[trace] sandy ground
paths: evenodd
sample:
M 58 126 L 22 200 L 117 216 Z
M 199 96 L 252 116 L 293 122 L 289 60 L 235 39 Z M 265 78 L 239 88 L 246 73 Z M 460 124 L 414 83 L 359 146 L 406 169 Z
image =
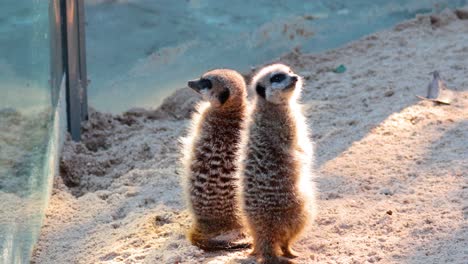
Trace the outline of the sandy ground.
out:
M 294 247 L 302 254 L 297 263 L 468 263 L 468 20 L 461 20 L 449 11 L 437 17 L 421 16 L 388 30 L 371 35 L 335 50 L 320 54 L 309 55 L 294 51 L 278 60 L 291 65 L 307 80 L 303 99 L 316 147 L 316 179 L 319 190 L 319 213 L 313 228 Z M 187 242 L 184 235 L 189 223 L 181 192 L 178 157 L 178 138 L 183 135 L 187 124 L 187 113 L 195 99 L 194 94 L 184 90 L 167 100 L 162 109 L 155 111 L 136 110 L 117 116 L 94 112 L 85 128 L 85 140 L 81 143 L 66 142 L 61 165 L 61 177 L 56 177 L 53 193 L 40 240 L 32 260 L 36 263 L 250 263 L 248 251 L 205 253 Z M 451 105 L 437 105 L 428 101 L 421 101 L 414 95 L 424 95 L 431 77 L 428 73 L 438 69 L 449 88 L 453 100 Z M 340 64 L 346 65 L 347 72 L 340 74 L 331 71 Z

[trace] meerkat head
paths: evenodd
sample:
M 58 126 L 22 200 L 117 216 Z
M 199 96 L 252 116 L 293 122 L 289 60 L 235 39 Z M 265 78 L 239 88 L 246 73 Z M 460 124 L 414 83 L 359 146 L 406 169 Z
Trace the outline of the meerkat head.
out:
M 236 71 L 228 69 L 217 69 L 204 73 L 200 79 L 189 81 L 188 86 L 197 92 L 201 94 L 203 98 L 211 103 L 214 107 L 221 107 L 240 102 L 246 97 L 246 85 L 243 76 Z
M 302 86 L 302 81 L 300 77 L 291 70 L 288 66 L 281 64 L 273 64 L 263 68 L 253 77 L 251 86 L 261 100 L 265 100 L 275 104 L 283 104 L 292 100 L 290 99 L 296 98 L 299 93 Z

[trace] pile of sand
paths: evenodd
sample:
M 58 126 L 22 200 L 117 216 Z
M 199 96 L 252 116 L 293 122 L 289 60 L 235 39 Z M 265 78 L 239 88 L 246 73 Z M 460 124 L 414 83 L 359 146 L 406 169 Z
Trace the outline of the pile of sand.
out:
M 295 247 L 301 254 L 298 263 L 466 263 L 468 255 L 468 21 L 448 11 L 438 16 L 421 16 L 397 26 L 393 29 L 374 34 L 332 51 L 310 55 L 294 51 L 278 60 L 290 65 L 306 79 L 303 101 L 307 108 L 307 115 L 316 145 L 316 179 L 319 189 L 319 213 L 314 227 Z M 178 138 L 183 135 L 188 122 L 186 118 L 192 102 L 180 111 L 178 107 L 189 99 L 195 101 L 194 94 L 186 91 L 166 101 L 165 110 L 149 111 L 138 109 L 116 116 L 93 112 L 90 121 L 84 128 L 83 143 L 66 142 L 61 163 L 61 177 L 56 177 L 53 193 L 41 237 L 33 258 L 34 263 L 249 263 L 248 251 L 207 253 L 189 244 L 184 236 L 189 223 L 180 185 Z M 414 95 L 424 95 L 431 77 L 428 73 L 438 69 L 454 97 L 451 105 L 439 105 L 417 99 Z M 331 70 L 343 63 L 348 70 L 340 74 Z

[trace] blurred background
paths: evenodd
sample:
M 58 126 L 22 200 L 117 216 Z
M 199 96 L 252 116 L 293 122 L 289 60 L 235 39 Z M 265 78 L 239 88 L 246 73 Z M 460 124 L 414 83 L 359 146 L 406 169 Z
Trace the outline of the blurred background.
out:
M 362 36 L 392 26 L 405 19 L 414 18 L 416 14 L 442 11 L 446 7 L 455 7 L 464 5 L 467 1 L 459 0 L 436 1 L 432 0 L 355 0 L 351 1 L 339 0 L 317 1 L 289 0 L 226 1 L 210 0 L 86 0 L 88 72 L 90 81 L 89 93 L 91 105 L 99 110 L 117 113 L 135 106 L 153 108 L 159 105 L 163 98 L 178 88 L 185 87 L 187 81 L 212 68 L 227 67 L 246 72 L 252 66 L 269 61 L 296 47 L 300 47 L 303 52 L 316 52 L 337 47 Z

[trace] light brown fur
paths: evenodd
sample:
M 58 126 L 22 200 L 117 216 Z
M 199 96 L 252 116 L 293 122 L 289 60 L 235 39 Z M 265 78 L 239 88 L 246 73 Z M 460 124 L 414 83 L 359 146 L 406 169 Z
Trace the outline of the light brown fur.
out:
M 243 77 L 235 71 L 224 69 L 220 69 L 205 73 L 200 80 L 188 83 L 207 100 L 197 107 L 197 113 L 193 116 L 189 135 L 184 140 L 182 161 L 184 165 L 185 194 L 192 218 L 192 225 L 187 238 L 195 245 L 206 250 L 229 249 L 250 247 L 249 243 L 237 243 L 227 240 L 217 240 L 215 236 L 234 230 L 241 230 L 242 226 L 239 214 L 239 206 L 237 198 L 237 190 L 238 184 L 236 163 L 239 148 L 241 127 L 245 118 L 247 104 L 246 97 L 246 86 Z M 209 80 L 211 84 L 209 89 L 202 89 L 198 86 L 201 80 Z M 222 98 L 222 94 L 226 95 L 226 90 L 230 94 L 226 101 Z
M 315 192 L 311 178 L 312 145 L 309 139 L 306 123 L 296 99 L 302 86 L 301 81 L 286 65 L 272 65 L 263 69 L 253 78 L 252 89 L 257 90 L 257 94 L 243 142 L 244 147 L 242 162 L 240 167 L 242 208 L 245 218 L 246 225 L 253 238 L 254 246 L 252 253 L 260 263 L 294 263 L 289 259 L 297 256 L 291 247 L 310 221 L 314 203 L 314 197 L 308 194 Z M 269 81 L 277 73 L 284 73 L 286 76 L 283 82 L 274 84 Z M 256 87 L 259 83 L 266 90 L 264 95 L 260 95 Z

